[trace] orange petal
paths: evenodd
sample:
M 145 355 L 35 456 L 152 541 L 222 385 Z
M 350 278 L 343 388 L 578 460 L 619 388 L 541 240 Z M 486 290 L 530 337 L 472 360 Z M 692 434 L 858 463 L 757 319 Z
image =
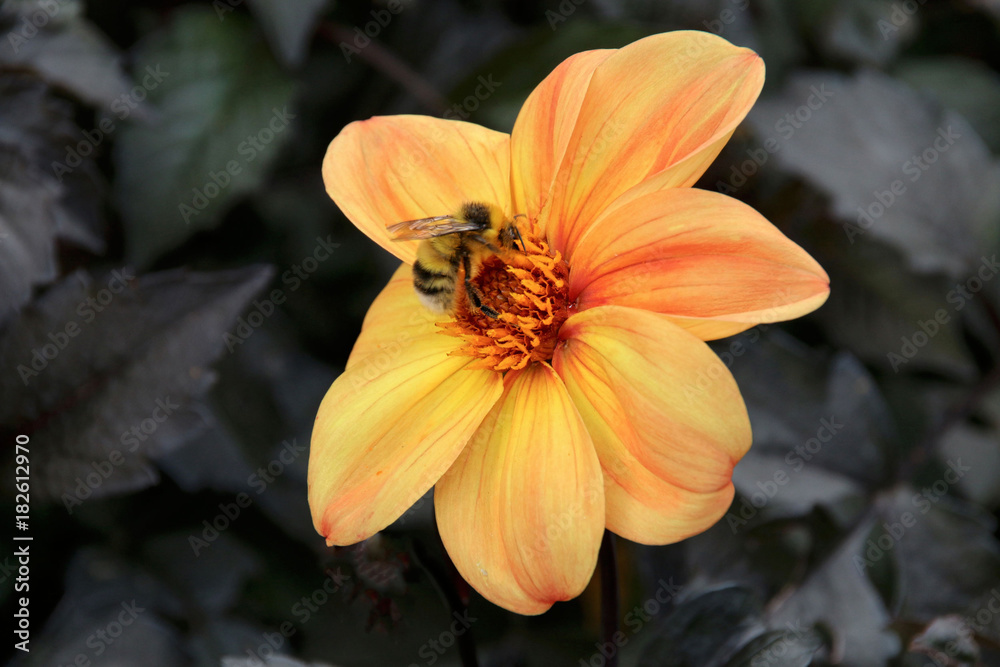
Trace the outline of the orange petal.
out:
M 510 215 L 509 136 L 470 123 L 419 116 L 385 116 L 354 122 L 345 127 L 331 143 L 324 159 L 322 170 L 327 192 L 350 220 L 367 235 L 403 261 L 412 264 L 419 241 L 392 241 L 385 226 L 401 221 L 454 213 L 466 200 L 494 203 Z
M 604 492 L 600 467 L 591 439 L 562 382 L 547 364 L 533 364 L 513 380 L 455 464 L 442 478 L 435 490 L 435 508 L 442 539 L 461 576 L 486 598 L 507 609 L 522 614 L 541 614 L 557 601 L 570 599 L 580 594 L 592 576 L 604 527 Z
M 630 540 L 646 544 L 666 544 L 702 532 L 716 522 L 728 508 L 734 492 L 731 480 L 733 466 L 749 449 L 751 438 L 750 426 L 743 400 L 729 371 L 705 343 L 653 312 L 607 305 L 578 313 L 567 320 L 560 332 L 566 343 L 558 348 L 552 364 L 564 382 L 593 439 L 605 476 L 607 528 Z
M 361 331 L 345 367 L 349 369 L 370 355 L 375 355 L 367 362 L 379 367 L 388 368 L 412 341 L 422 336 L 440 331 L 434 324 L 439 321 L 445 321 L 447 317 L 429 310 L 420 303 L 413 286 L 412 267 L 403 263 L 395 272 L 386 286 L 373 302 L 365 317 Z
M 437 334 L 426 334 L 410 341 L 388 368 L 362 362 L 345 371 L 330 388 L 320 406 L 313 431 L 308 473 L 309 501 L 316 530 L 327 538 L 328 545 L 348 545 L 367 538 L 390 524 L 432 487 L 457 457 L 501 393 L 503 380 L 493 371 L 464 369 L 472 360 L 446 355 L 460 345 L 456 339 Z
M 756 99 L 764 82 L 764 62 L 751 50 L 736 47 L 716 35 L 692 31 L 677 31 L 644 38 L 617 51 L 595 69 L 555 181 L 548 207 L 542 214 L 542 223 L 555 247 L 571 257 L 577 239 L 613 200 L 638 184 L 655 189 L 691 186 L 714 159 Z
M 562 160 L 595 68 L 612 54 L 615 50 L 595 50 L 578 53 L 563 62 L 535 88 L 520 110 L 511 135 L 512 188 L 514 193 L 514 213 L 525 213 L 534 221 L 548 197 L 556 171 Z
M 620 199 L 594 223 L 578 244 L 571 265 L 569 300 L 579 299 L 580 310 L 603 305 L 629 306 L 662 313 L 704 340 L 728 336 L 760 323 L 793 319 L 817 309 L 829 294 L 829 277 L 818 263 L 752 208 L 720 193 L 685 188 L 664 190 L 637 197 Z

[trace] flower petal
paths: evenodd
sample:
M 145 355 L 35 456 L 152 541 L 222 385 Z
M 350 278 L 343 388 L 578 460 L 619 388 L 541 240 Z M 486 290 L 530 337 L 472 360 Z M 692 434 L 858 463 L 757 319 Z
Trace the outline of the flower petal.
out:
M 592 576 L 604 527 L 604 493 L 600 466 L 589 435 L 560 379 L 547 364 L 533 364 L 512 381 L 466 449 L 434 489 L 436 514 L 444 545 L 464 579 L 490 601 L 520 614 L 541 614 L 555 602 L 579 596 Z
M 576 246 L 570 278 L 569 297 L 582 310 L 603 305 L 619 305 L 660 312 L 705 341 L 731 335 L 760 323 L 793 319 L 817 309 L 829 294 L 829 277 L 817 262 L 752 208 L 720 193 L 685 188 L 659 191 L 631 199 L 621 199 L 600 217 Z
M 520 110 L 511 135 L 512 188 L 514 195 L 514 212 L 527 214 L 532 220 L 536 219 L 548 197 L 557 170 L 562 160 L 595 68 L 616 51 L 612 50 L 594 50 L 577 53 L 564 61 L 536 87 Z
M 366 315 L 358 338 L 345 367 L 350 369 L 361 360 L 372 354 L 380 354 L 377 358 L 373 357 L 371 363 L 387 368 L 411 342 L 419 337 L 440 331 L 434 324 L 447 318 L 424 307 L 418 299 L 413 284 L 412 266 L 403 263 L 395 272 L 386 286 L 373 302 Z
M 594 219 L 618 196 L 639 185 L 655 189 L 691 186 L 713 160 L 756 100 L 764 81 L 764 64 L 754 51 L 736 47 L 716 35 L 692 31 L 678 31 L 647 37 L 618 50 L 595 69 L 549 199 L 549 206 L 542 214 L 542 223 L 555 247 L 571 257 L 577 239 Z
M 568 319 L 561 330 L 566 343 L 558 348 L 552 364 L 564 382 L 593 439 L 605 474 L 606 516 L 608 529 L 630 540 L 646 544 L 666 544 L 702 532 L 718 520 L 728 508 L 734 493 L 731 478 L 733 467 L 750 446 L 750 426 L 743 400 L 729 371 L 705 343 L 653 312 L 607 305 L 581 312 Z
M 350 545 L 367 538 L 390 524 L 432 487 L 453 462 L 502 392 L 502 379 L 492 371 L 464 369 L 472 361 L 468 358 L 446 356 L 460 344 L 458 340 L 434 333 L 413 338 L 387 368 L 362 361 L 345 371 L 333 384 L 321 404 L 313 431 L 308 473 L 309 501 L 316 530 L 327 538 L 328 545 Z
M 354 122 L 346 126 L 330 144 L 323 163 L 322 172 L 328 194 L 355 225 L 376 242 L 403 261 L 412 264 L 419 241 L 393 241 L 385 227 L 401 221 L 454 213 L 464 201 L 492 202 L 510 214 L 510 163 L 509 136 L 470 123 L 419 116 L 385 116 Z

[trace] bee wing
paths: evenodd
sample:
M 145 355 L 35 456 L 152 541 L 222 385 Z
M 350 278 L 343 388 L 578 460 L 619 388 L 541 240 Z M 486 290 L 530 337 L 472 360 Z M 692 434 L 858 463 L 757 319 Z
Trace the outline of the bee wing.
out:
M 459 232 L 481 230 L 481 226 L 471 222 L 458 219 L 450 215 L 445 215 L 406 221 L 395 223 L 387 226 L 387 231 L 392 234 L 394 240 L 418 240 L 431 238 Z

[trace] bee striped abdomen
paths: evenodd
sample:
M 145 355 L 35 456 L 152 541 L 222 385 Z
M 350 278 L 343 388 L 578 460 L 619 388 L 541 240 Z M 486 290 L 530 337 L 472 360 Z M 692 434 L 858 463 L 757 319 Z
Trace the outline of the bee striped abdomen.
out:
M 459 267 L 459 257 L 443 255 L 429 244 L 420 248 L 417 258 L 413 265 L 413 274 L 414 286 L 420 300 L 426 307 L 434 311 L 443 313 L 451 310 L 453 306 Z
M 506 218 L 503 211 L 495 205 L 481 202 L 465 202 L 455 214 L 433 216 L 388 224 L 386 229 L 395 241 L 420 241 L 413 266 L 413 282 L 420 301 L 429 309 L 441 313 L 454 312 L 459 277 L 463 274 L 464 292 L 471 307 L 492 318 L 498 318 L 498 312 L 484 302 L 482 292 L 472 281 L 486 256 L 501 254 L 516 248 L 520 237 L 515 221 Z

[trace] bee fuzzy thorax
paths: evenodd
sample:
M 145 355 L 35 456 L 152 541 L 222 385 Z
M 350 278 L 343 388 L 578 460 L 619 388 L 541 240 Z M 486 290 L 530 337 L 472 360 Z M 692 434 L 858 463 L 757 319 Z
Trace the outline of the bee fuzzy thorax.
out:
M 454 320 L 440 323 L 443 333 L 463 338 L 466 343 L 455 353 L 478 358 L 472 367 L 488 368 L 499 372 L 522 369 L 531 362 L 551 360 L 562 324 L 568 316 L 568 266 L 558 251 L 553 252 L 536 227 L 522 214 L 510 218 L 495 204 L 466 201 L 455 213 L 390 224 L 386 229 L 398 240 L 421 240 L 413 266 L 414 287 L 422 303 L 434 312 L 453 314 Z M 515 221 L 524 217 L 523 230 Z
M 491 317 L 496 317 L 498 312 L 483 304 L 478 289 L 470 282 L 484 258 L 507 252 L 515 248 L 520 235 L 515 223 L 496 205 L 482 202 L 466 202 L 453 214 L 406 221 L 393 224 L 387 228 L 396 240 L 421 240 L 413 266 L 414 286 L 422 303 L 434 312 L 446 313 L 453 312 L 456 305 L 457 285 L 461 274 L 465 295 L 472 305 Z

